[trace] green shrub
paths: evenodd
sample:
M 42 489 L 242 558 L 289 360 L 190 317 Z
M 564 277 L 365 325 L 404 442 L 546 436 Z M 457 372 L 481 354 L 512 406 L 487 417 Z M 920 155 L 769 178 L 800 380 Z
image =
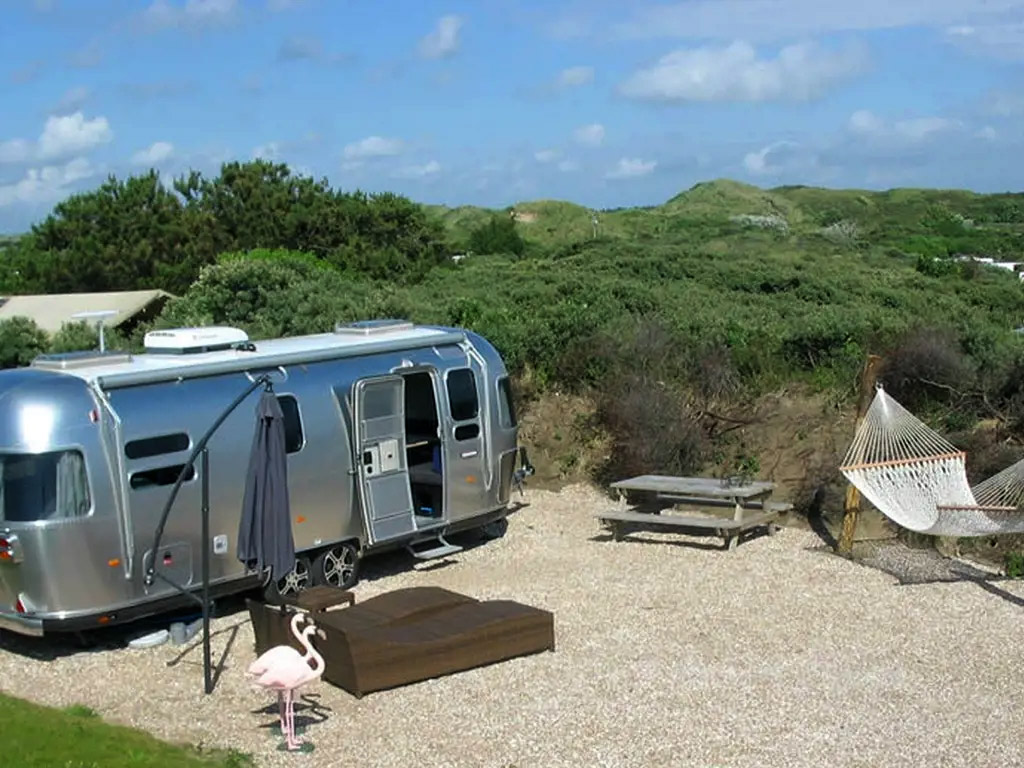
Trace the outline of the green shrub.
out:
M 5 320 L 0 320 L 0 367 L 7 368 L 26 366 L 36 357 L 47 350 L 49 342 L 46 333 L 32 320 L 26 317 L 16 316 Z
M 489 254 L 513 254 L 518 256 L 523 254 L 526 248 L 526 243 L 517 231 L 514 220 L 509 216 L 493 215 L 486 223 L 473 229 L 469 236 L 469 247 L 474 253 Z

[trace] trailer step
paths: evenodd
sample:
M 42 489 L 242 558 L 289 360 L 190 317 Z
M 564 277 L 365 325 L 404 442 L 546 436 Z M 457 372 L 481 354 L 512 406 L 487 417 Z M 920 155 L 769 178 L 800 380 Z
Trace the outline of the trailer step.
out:
M 463 547 L 449 543 L 444 539 L 443 535 L 438 535 L 436 539 L 439 545 L 428 549 L 415 550 L 411 542 L 407 547 L 408 551 L 416 558 L 422 560 L 429 560 L 442 557 L 462 551 Z M 429 540 L 432 542 L 436 540 Z

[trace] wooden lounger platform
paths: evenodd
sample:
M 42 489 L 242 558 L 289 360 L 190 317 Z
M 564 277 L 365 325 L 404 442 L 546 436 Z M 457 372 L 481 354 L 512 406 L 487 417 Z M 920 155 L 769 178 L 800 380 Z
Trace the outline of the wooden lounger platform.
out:
M 427 586 L 400 589 L 379 595 L 351 607 L 335 610 L 313 610 L 311 615 L 319 630 L 313 642 L 326 661 L 323 679 L 360 697 L 367 693 L 407 684 L 555 648 L 553 613 L 508 600 L 479 601 L 471 597 L 440 588 Z

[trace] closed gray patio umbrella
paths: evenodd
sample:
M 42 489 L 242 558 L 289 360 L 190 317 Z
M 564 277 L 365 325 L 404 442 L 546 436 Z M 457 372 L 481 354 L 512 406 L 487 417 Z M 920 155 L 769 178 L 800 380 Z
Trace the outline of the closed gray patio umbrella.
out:
M 268 386 L 263 393 L 256 407 L 256 427 L 250 455 L 237 542 L 237 557 L 241 562 L 262 572 L 268 566 L 271 570 L 271 578 L 277 581 L 294 568 L 296 559 L 288 490 L 284 416 L 277 398 Z

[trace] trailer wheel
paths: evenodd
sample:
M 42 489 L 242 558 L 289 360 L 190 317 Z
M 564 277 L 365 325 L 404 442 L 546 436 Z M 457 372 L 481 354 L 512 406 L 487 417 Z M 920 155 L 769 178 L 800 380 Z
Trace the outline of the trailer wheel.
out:
M 358 582 L 360 558 L 356 546 L 350 542 L 344 542 L 328 548 L 319 554 L 312 563 L 312 581 L 314 585 L 335 587 L 343 589 L 350 589 Z
M 264 601 L 271 604 L 280 604 L 288 598 L 292 598 L 310 586 L 311 563 L 308 556 L 301 554 L 296 557 L 295 568 L 279 580 L 268 580 L 264 588 Z
M 479 531 L 482 537 L 486 540 L 498 539 L 504 536 L 508 527 L 508 522 L 507 517 L 501 517 L 480 527 Z

